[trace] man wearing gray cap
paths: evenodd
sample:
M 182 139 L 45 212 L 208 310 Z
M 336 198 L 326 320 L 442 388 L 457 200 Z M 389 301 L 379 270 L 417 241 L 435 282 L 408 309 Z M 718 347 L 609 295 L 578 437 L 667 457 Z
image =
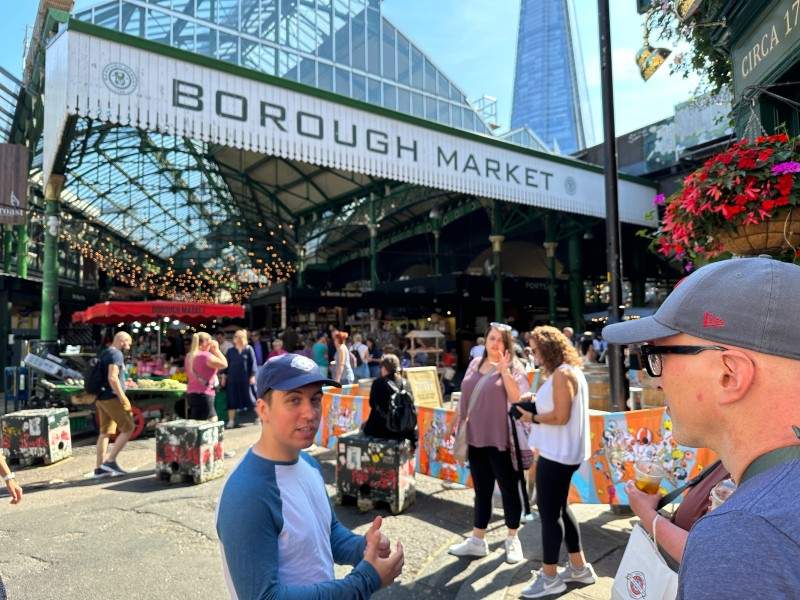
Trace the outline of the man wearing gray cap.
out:
M 695 600 L 725 598 L 798 598 L 800 587 L 800 383 L 800 266 L 762 257 L 724 260 L 702 267 L 680 282 L 652 317 L 609 325 L 603 329 L 603 338 L 615 344 L 647 343 L 640 349 L 647 374 L 660 378 L 660 386 L 665 392 L 676 441 L 687 446 L 709 448 L 717 452 L 739 488 L 727 501 L 698 521 L 691 530 L 681 564 L 678 598 Z M 659 499 L 653 495 L 653 509 Z
M 312 444 L 320 422 L 323 384 L 341 387 L 337 382 L 324 378 L 312 359 L 295 354 L 285 354 L 271 359 L 259 368 L 256 381 L 257 397 L 256 409 L 261 425 L 261 436 L 229 476 L 223 488 L 217 511 L 217 532 L 221 544 L 224 570 L 231 598 L 241 600 L 272 598 L 298 600 L 321 599 L 339 600 L 368 598 L 381 587 L 390 584 L 401 572 L 404 558 L 402 545 L 398 542 L 395 552 L 391 552 L 389 541 L 380 531 L 381 518 L 377 517 L 364 537 L 354 534 L 338 522 L 330 504 L 318 463 L 302 451 Z M 344 579 L 335 580 L 333 562 L 356 567 Z

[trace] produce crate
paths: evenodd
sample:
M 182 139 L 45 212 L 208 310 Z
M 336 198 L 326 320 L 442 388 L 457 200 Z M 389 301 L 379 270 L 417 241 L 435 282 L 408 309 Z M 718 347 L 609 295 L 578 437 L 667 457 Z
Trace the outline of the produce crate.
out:
M 392 514 L 399 514 L 415 501 L 415 456 L 409 440 L 398 441 L 366 436 L 359 431 L 342 435 L 338 438 L 337 447 L 336 479 L 337 493 L 335 502 L 340 505 L 348 498 L 354 498 L 360 511 L 371 510 L 376 502 L 387 503 Z
M 10 463 L 28 466 L 36 462 L 50 464 L 59 461 L 72 455 L 71 434 L 68 410 L 64 408 L 50 408 L 24 410 L 4 415 L 0 420 L 2 431 L 2 451 Z
M 159 424 L 156 428 L 156 462 L 155 473 L 157 478 L 171 482 L 192 481 L 195 485 L 224 475 L 224 456 L 223 443 L 224 421 L 214 422 L 182 419 Z

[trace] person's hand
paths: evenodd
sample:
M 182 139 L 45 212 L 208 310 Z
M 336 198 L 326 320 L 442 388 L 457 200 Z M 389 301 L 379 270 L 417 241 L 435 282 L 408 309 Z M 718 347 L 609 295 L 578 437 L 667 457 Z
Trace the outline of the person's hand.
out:
M 209 345 L 208 348 L 210 352 L 219 352 L 219 344 L 217 340 L 213 339 L 209 341 Z
M 256 385 L 256 378 L 255 376 L 251 376 L 249 379 L 249 385 Z
M 533 413 L 524 409 L 517 405 L 516 408 L 521 415 L 518 420 L 525 423 L 533 423 Z
M 519 402 L 532 402 L 536 400 L 536 394 L 529 391 L 524 393 L 520 395 L 519 400 Z
M 12 478 L 7 481 L 6 484 L 9 494 L 11 498 L 11 504 L 17 504 L 22 501 L 23 493 L 22 489 L 15 479 Z
M 648 526 L 654 515 L 657 505 L 661 498 L 660 494 L 648 494 L 638 489 L 633 481 L 628 481 L 625 486 L 625 490 L 628 496 L 629 504 L 634 513 L 644 522 L 648 522 Z
M 389 541 L 380 531 L 382 517 L 376 517 L 365 536 L 367 542 L 363 559 L 374 567 L 380 578 L 382 587 L 389 586 L 401 574 L 404 563 L 404 551 L 401 543 L 397 541 L 395 552 L 390 553 Z
M 498 363 L 498 370 L 501 374 L 505 373 L 509 371 L 512 363 L 512 358 L 509 352 L 506 350 L 502 355 Z

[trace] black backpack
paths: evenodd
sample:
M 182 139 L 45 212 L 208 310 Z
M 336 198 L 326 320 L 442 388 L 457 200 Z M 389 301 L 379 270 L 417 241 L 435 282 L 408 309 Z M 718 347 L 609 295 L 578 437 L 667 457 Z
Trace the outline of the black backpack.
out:
M 407 390 L 401 380 L 399 387 L 394 383 L 390 381 L 388 383 L 392 391 L 387 414 L 385 416 L 387 429 L 391 432 L 401 434 L 412 432 L 417 428 L 417 414 L 412 395 Z
M 96 357 L 90 360 L 84 375 L 84 389 L 88 394 L 99 395 L 107 386 L 107 372 L 104 372 L 104 363 L 102 358 L 106 351 L 103 351 Z

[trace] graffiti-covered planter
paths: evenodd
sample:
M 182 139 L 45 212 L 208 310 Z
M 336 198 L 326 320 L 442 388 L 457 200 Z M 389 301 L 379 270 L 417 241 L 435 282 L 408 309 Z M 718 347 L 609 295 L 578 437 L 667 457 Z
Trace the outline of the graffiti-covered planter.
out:
M 2 423 L 2 447 L 4 455 L 13 463 L 28 465 L 40 459 L 45 465 L 57 462 L 72 455 L 71 434 L 68 409 L 64 408 L 49 408 L 25 410 L 7 414 L 0 419 Z
M 375 502 L 384 502 L 388 504 L 392 514 L 399 514 L 415 501 L 415 457 L 410 442 L 381 439 L 363 435 L 360 431 L 339 436 L 337 444 L 336 481 L 337 489 L 336 503 L 341 503 L 345 497 L 355 498 L 361 510 L 370 510 Z
M 157 478 L 174 482 L 189 480 L 196 484 L 220 477 L 224 474 L 224 457 L 223 442 L 224 422 L 220 421 L 214 422 L 194 420 L 176 420 L 156 425 L 156 464 L 155 473 Z

